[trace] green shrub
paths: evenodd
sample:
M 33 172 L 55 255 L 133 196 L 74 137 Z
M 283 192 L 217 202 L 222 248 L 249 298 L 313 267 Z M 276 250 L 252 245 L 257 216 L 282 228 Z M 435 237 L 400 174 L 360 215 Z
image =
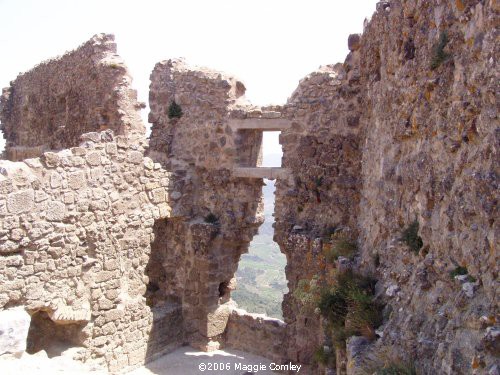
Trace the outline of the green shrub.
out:
M 347 291 L 341 287 L 339 288 L 333 288 L 322 293 L 320 299 L 318 303 L 318 307 L 323 317 L 328 320 L 331 325 L 336 328 L 344 326 L 345 322 L 345 318 L 348 312 Z
M 322 176 L 318 177 L 315 177 L 314 180 L 315 186 L 318 188 L 323 185 L 324 177 Z
M 183 113 L 182 108 L 173 100 L 169 106 L 168 111 L 168 115 L 169 119 L 180 118 L 182 117 Z
M 474 276 L 468 275 L 468 271 L 467 267 L 457 266 L 454 270 L 450 271 L 450 276 L 452 279 L 456 277 L 455 276 L 463 275 L 467 275 L 466 281 L 470 282 L 474 282 L 478 281 L 473 277 Z
M 444 49 L 449 41 L 447 33 L 444 30 L 440 35 L 439 41 L 438 42 L 433 48 L 433 56 L 431 60 L 431 64 L 430 67 L 433 71 L 437 68 L 445 61 L 450 57 L 450 55 L 444 51 Z
M 468 271 L 466 267 L 458 266 L 455 269 L 450 272 L 450 277 L 453 278 L 456 276 L 461 275 L 467 275 L 468 273 Z
M 418 254 L 420 250 L 423 246 L 422 238 L 418 235 L 419 227 L 419 222 L 416 220 L 410 224 L 407 228 L 403 230 L 400 240 L 404 242 L 414 253 Z
M 329 289 L 323 291 L 318 304 L 321 314 L 328 322 L 331 327 L 333 339 L 337 346 L 344 345 L 347 337 L 354 335 L 363 335 L 368 338 L 374 338 L 374 329 L 382 323 L 382 306 L 374 300 L 374 280 L 370 278 L 355 274 L 352 272 L 344 272 L 338 274 L 335 281 L 335 285 Z
M 204 219 L 206 223 L 213 224 L 217 224 L 219 223 L 219 219 L 213 213 L 209 213 Z

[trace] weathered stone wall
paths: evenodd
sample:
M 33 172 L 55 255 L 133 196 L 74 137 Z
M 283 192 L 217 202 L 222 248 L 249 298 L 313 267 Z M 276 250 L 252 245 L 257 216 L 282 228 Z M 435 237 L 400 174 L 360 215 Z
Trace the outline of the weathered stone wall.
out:
M 113 35 L 98 34 L 78 48 L 56 59 L 41 63 L 31 70 L 18 76 L 9 87 L 4 89 L 0 102 L 0 126 L 6 141 L 5 158 L 12 160 L 20 160 L 41 155 L 43 151 L 58 150 L 79 145 L 79 135 L 88 132 L 110 129 L 118 135 L 124 135 L 136 131 L 144 134 L 145 128 L 138 111 L 144 105 L 137 102 L 137 93 L 131 87 L 131 79 L 122 60 L 116 53 L 116 46 Z
M 246 163 L 255 166 L 259 159 L 262 135 L 256 131 L 235 132 L 228 124 L 230 113 L 246 106 L 243 96 L 245 87 L 233 77 L 205 69 L 188 67 L 182 60 L 170 60 L 157 64 L 151 76 L 150 107 L 150 120 L 153 124 L 149 155 L 160 162 L 165 169 L 172 173 L 172 208 L 171 223 L 165 227 L 166 233 L 164 243 L 159 244 L 169 262 L 164 262 L 165 268 L 156 272 L 165 275 L 166 285 L 162 286 L 168 294 L 175 294 L 173 298 L 182 300 L 187 341 L 192 345 L 208 349 L 219 346 L 231 311 L 230 294 L 235 282 L 233 278 L 241 254 L 247 251 L 248 245 L 262 221 L 262 180 L 232 177 L 232 169 L 241 162 L 241 155 L 247 155 Z M 174 100 L 181 107 L 183 115 L 179 118 L 168 118 L 169 108 Z
M 142 135 L 112 137 L 109 133 L 87 133 L 85 145 L 17 163 L 0 161 L 0 307 L 25 306 L 42 330 L 69 322 L 72 339 L 85 346 L 81 358 L 98 358 L 113 370 L 140 364 L 186 342 L 208 350 L 224 345 L 303 365 L 305 374 L 324 370 L 312 360 L 315 349 L 329 343 L 324 334 L 325 322 L 316 314 L 301 308 L 294 295 L 300 280 L 327 273 L 325 251 L 332 233 L 345 233 L 357 242 L 356 270 L 377 277 L 377 300 L 386 304 L 384 322 L 369 341 L 349 338 L 348 352 L 337 351 L 337 374 L 359 372 L 366 358 L 389 353 L 413 361 L 421 374 L 495 373 L 499 348 L 498 307 L 498 126 L 496 93 L 498 84 L 497 0 L 415 1 L 381 1 L 363 34 L 349 37 L 349 53 L 344 64 L 324 67 L 305 78 L 285 106 L 256 109 L 244 100 L 244 85 L 232 77 L 205 69 L 191 68 L 178 59 L 158 63 L 151 76 L 150 120 L 153 124 L 149 150 Z M 137 105 L 124 69 L 110 53 L 110 38 L 101 36 L 53 64 L 44 64 L 19 78 L 2 98 L 2 122 L 13 159 L 51 148 L 73 146 L 81 132 L 103 126 L 124 134 L 143 129 L 135 120 Z M 293 125 L 282 132 L 283 165 L 289 172 L 276 183 L 276 239 L 287 258 L 286 274 L 290 291 L 283 302 L 285 325 L 235 310 L 230 298 L 238 262 L 262 221 L 261 179 L 234 177 L 234 167 L 258 167 L 261 156 L 261 129 L 234 130 L 230 120 L 261 117 L 288 120 Z M 423 247 L 416 253 L 400 241 L 402 230 L 417 220 Z M 105 77 L 88 84 L 77 79 L 83 97 L 65 89 L 73 74 L 86 79 L 102 69 Z M 98 62 L 89 71 L 78 51 L 87 51 Z M 168 115 L 174 100 L 183 111 L 178 118 Z M 469 273 L 457 278 L 449 276 L 459 265 Z M 56 75 L 51 93 L 42 78 Z M 60 132 L 51 134 L 61 118 L 65 127 Z M 56 336 L 63 339 L 68 331 L 58 331 Z M 71 105 L 76 97 L 83 108 Z M 34 338 L 38 346 L 45 338 Z
M 498 318 L 497 292 L 498 288 L 498 222 L 498 177 L 497 60 L 499 55 L 495 24 L 500 9 L 496 1 L 460 1 L 451 2 L 433 1 L 381 1 L 362 35 L 349 37 L 350 53 L 343 64 L 324 68 L 305 78 L 284 108 L 295 124 L 280 137 L 284 152 L 283 166 L 291 170 L 291 180 L 277 182 L 276 237 L 289 262 L 286 269 L 290 292 L 285 298 L 284 315 L 289 327 L 289 359 L 311 365 L 314 345 L 323 345 L 322 328 L 316 317 L 304 315 L 293 295 L 299 279 L 324 272 L 324 238 L 334 228 L 348 231 L 357 241 L 360 253 L 357 264 L 361 271 L 378 277 L 379 299 L 387 304 L 385 322 L 377 333 L 382 337 L 364 349 L 375 354 L 389 351 L 405 360 L 413 360 L 422 373 L 466 374 L 493 371 L 498 348 L 494 325 Z M 423 246 L 417 256 L 400 241 L 401 234 L 414 220 L 418 220 Z M 449 273 L 459 266 L 466 267 L 470 277 L 452 278 Z M 346 369 L 343 358 L 337 370 L 356 374 L 363 361 Z M 439 55 L 437 48 L 444 35 L 449 39 Z
M 358 222 L 361 235 L 362 261 L 371 268 L 377 253 L 380 263 L 377 272 L 385 287 L 393 286 L 390 301 L 392 313 L 383 330 L 381 343 L 413 354 L 422 373 L 470 374 L 487 372 L 498 359 L 498 341 L 493 346 L 486 336 L 492 322 L 489 317 L 498 317 L 498 152 L 499 140 L 497 91 L 498 87 L 498 20 L 500 8 L 497 1 L 457 1 L 448 2 L 430 1 L 394 1 L 382 6 L 365 30 L 360 47 L 361 75 L 365 86 L 366 98 L 362 119 L 365 135 L 363 154 L 361 202 Z M 400 232 L 414 220 L 418 221 L 423 242 L 423 249 L 416 256 L 399 240 Z M 435 48 L 444 32 L 449 40 L 444 49 L 447 56 L 441 64 L 432 68 L 436 58 Z M 466 267 L 473 279 L 458 281 L 449 275 L 458 266 Z
M 79 326 L 71 340 L 85 347 L 81 354 L 82 359 L 96 359 L 108 365 L 111 370 L 143 363 L 148 353 L 148 343 L 153 322 L 153 315 L 145 300 L 147 280 L 145 269 L 148 264 L 155 220 L 163 220 L 169 215 L 168 196 L 169 174 L 143 154 L 148 143 L 143 139 L 130 139 L 104 132 L 85 134 L 83 145 L 56 153 L 46 152 L 41 157 L 20 162 L 0 161 L 0 187 L 2 194 L 0 200 L 0 307 L 23 306 L 33 316 L 43 311 L 63 331 Z M 57 333 L 56 329 L 43 332 L 47 341 Z M 28 337 L 28 348 L 32 339 L 39 343 L 44 341 L 39 337 Z M 40 330 L 47 325 L 39 324 Z

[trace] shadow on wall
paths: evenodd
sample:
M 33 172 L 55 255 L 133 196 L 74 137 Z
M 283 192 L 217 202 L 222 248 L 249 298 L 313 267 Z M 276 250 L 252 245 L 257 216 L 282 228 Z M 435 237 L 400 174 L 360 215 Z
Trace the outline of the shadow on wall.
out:
M 38 311 L 31 316 L 31 321 L 28 333 L 26 350 L 28 354 L 33 354 L 42 350 L 46 351 L 49 358 L 61 355 L 68 348 L 77 346 L 82 347 L 85 340 L 85 336 L 82 332 L 87 323 L 81 323 L 59 324 L 51 320 L 46 311 Z
M 147 286 L 146 299 L 148 306 L 150 306 L 153 316 L 153 320 L 151 330 L 148 341 L 146 355 L 147 361 L 153 360 L 164 354 L 173 350 L 182 345 L 184 336 L 182 307 L 181 297 L 175 293 L 171 286 L 176 281 L 176 270 L 179 268 L 177 264 L 168 259 L 169 255 L 172 257 L 173 249 L 169 247 L 168 241 L 174 232 L 174 220 L 166 219 L 158 219 L 153 226 L 154 236 L 154 241 L 151 245 L 151 254 L 145 272 L 149 279 Z

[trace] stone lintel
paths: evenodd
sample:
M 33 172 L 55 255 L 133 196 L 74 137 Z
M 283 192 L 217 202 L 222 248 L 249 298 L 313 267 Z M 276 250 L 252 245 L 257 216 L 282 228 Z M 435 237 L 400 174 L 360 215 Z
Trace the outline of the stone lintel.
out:
M 282 118 L 248 118 L 244 119 L 229 119 L 229 125 L 235 130 L 243 130 L 247 129 L 251 130 L 272 131 L 280 131 L 285 130 L 290 128 L 292 124 L 290 120 Z
M 233 169 L 233 174 L 235 177 L 250 178 L 264 178 L 272 180 L 279 178 L 286 178 L 288 175 L 288 171 L 286 168 L 276 167 L 237 167 Z

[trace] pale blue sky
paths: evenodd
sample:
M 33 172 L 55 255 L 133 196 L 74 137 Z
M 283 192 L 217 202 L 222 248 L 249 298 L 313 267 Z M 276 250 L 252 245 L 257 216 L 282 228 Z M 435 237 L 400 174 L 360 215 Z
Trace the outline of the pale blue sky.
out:
M 147 102 L 149 81 L 149 76 L 156 62 L 173 57 L 185 57 L 190 64 L 204 66 L 234 74 L 246 84 L 248 98 L 256 104 L 284 103 L 297 86 L 299 80 L 321 65 L 343 62 L 347 53 L 347 38 L 349 34 L 362 32 L 364 18 L 372 16 L 377 0 L 306 0 L 302 1 L 284 0 L 162 0 L 126 1 L 122 0 L 0 0 L 0 86 L 5 87 L 21 72 L 28 70 L 40 61 L 59 55 L 78 46 L 95 34 L 103 32 L 115 34 L 119 53 L 125 60 L 134 79 L 134 87 L 139 91 L 139 100 Z M 273 153 L 278 149 L 266 140 L 264 151 Z M 3 138 L 0 142 L 0 151 L 4 146 Z

